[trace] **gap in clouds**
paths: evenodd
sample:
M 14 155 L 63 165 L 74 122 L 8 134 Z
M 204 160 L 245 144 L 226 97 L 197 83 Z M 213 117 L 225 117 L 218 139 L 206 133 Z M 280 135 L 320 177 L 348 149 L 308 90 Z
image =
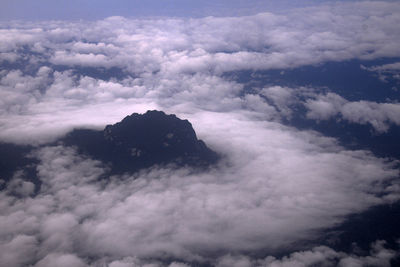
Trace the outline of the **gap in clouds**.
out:
M 345 62 L 330 62 L 314 66 L 310 66 L 291 69 L 286 69 L 262 71 L 240 71 L 223 74 L 226 78 L 244 84 L 242 95 L 248 94 L 261 94 L 269 104 L 275 106 L 280 112 L 282 116 L 282 122 L 300 129 L 311 129 L 316 130 L 328 136 L 338 138 L 342 144 L 350 149 L 369 149 L 379 156 L 400 158 L 397 141 L 399 134 L 399 125 L 395 117 L 389 118 L 381 108 L 391 105 L 395 110 L 398 106 L 399 95 L 397 89 L 399 85 L 396 79 L 382 81 L 378 75 L 365 70 L 366 66 L 373 66 L 398 61 L 397 58 L 368 61 L 353 60 Z M 370 115 L 362 119 L 355 114 L 351 115 L 350 109 L 354 109 L 356 105 L 365 109 L 369 109 Z M 344 116 L 339 116 L 339 106 L 349 102 L 348 110 Z M 324 96 L 333 96 L 329 101 Z M 337 105 L 338 111 L 334 110 L 333 105 Z M 332 100 L 336 98 L 340 101 Z

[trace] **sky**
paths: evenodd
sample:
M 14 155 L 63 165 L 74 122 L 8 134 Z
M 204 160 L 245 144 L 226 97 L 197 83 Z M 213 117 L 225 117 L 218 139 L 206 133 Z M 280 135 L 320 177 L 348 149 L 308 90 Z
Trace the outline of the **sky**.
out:
M 207 0 L 202 1 L 174 0 L 151 0 L 147 1 L 135 0 L 118 0 L 114 1 L 102 0 L 80 0 L 62 1 L 40 0 L 33 1 L 27 0 L 1 0 L 0 20 L 75 20 L 79 19 L 90 20 L 102 19 L 111 16 L 139 17 L 158 16 L 193 17 L 216 16 L 228 16 L 249 15 L 258 13 L 262 11 L 280 11 L 296 7 L 300 7 L 328 2 L 336 2 L 327 0 L 283 0 L 279 1 L 273 0 L 264 1 L 258 0 L 247 1 L 241 0 L 219 0 L 215 1 Z
M 361 266 L 390 266 L 390 260 L 399 256 L 399 236 L 393 236 L 393 240 L 372 239 L 367 249 L 355 244 L 345 251 L 335 246 L 341 236 L 335 229 L 355 214 L 362 214 L 374 207 L 399 205 L 400 193 L 398 157 L 382 157 L 369 147 L 355 148 L 342 142 L 338 136 L 319 129 L 358 129 L 374 140 L 396 133 L 400 126 L 400 64 L 400 4 L 394 1 L 348 1 L 288 2 L 236 1 L 168 2 L 166 10 L 157 2 L 115 1 L 111 7 L 107 2 L 70 1 L 68 5 L 51 1 L 2 1 L 0 32 L 0 141 L 19 145 L 28 144 L 37 146 L 29 156 L 37 159 L 36 172 L 43 185 L 37 193 L 25 169 L 17 170 L 9 181 L 1 177 L 5 189 L 0 192 L 0 266 L 191 266 L 197 264 L 208 266 Z M 106 185 L 99 180 L 108 170 L 104 163 L 78 153 L 76 148 L 53 142 L 76 127 L 101 129 L 135 112 L 142 113 L 153 109 L 162 110 L 191 122 L 199 138 L 224 158 L 217 165 L 202 172 L 193 172 L 189 167 L 177 169 L 166 166 L 155 166 L 137 173 L 110 176 Z M 376 85 L 373 89 L 379 99 L 356 80 L 354 88 L 339 90 L 329 84 L 316 84 L 314 75 L 306 83 L 285 82 L 286 75 L 292 71 L 316 68 L 323 73 L 333 63 L 332 80 L 340 79 L 338 68 L 349 62 Z M 339 89 L 347 88 L 347 78 L 339 82 Z M 299 121 L 312 127 L 298 127 Z

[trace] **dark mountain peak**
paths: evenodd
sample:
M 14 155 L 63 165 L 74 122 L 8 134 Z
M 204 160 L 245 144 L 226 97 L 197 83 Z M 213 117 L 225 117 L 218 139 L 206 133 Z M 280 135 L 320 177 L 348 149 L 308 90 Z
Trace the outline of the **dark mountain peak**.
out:
M 196 134 L 190 122 L 186 120 L 182 120 L 173 115 L 168 115 L 161 111 L 152 110 L 142 114 L 134 113 L 126 117 L 121 121 L 112 125 L 107 125 L 103 131 L 77 129 L 69 133 L 66 137 L 61 140 L 64 144 L 77 147 L 80 152 L 110 164 L 113 173 L 117 173 L 132 172 L 158 164 L 168 164 L 172 163 L 180 166 L 205 167 L 216 162 L 218 158 L 217 154 L 208 148 L 203 141 L 197 139 Z
M 111 139 L 125 142 L 128 144 L 136 144 L 140 146 L 145 144 L 149 146 L 151 142 L 155 146 L 161 142 L 169 143 L 173 140 L 180 140 L 187 143 L 187 141 L 196 142 L 197 138 L 192 126 L 189 121 L 180 119 L 173 115 L 167 115 L 163 112 L 154 110 L 152 111 L 148 111 L 144 114 L 133 113 L 133 114 L 126 117 L 120 122 L 113 125 L 107 125 L 104 131 L 105 138 L 111 140 Z
M 172 114 L 168 115 L 162 111 L 154 110 L 148 110 L 145 114 L 134 113 L 125 117 L 122 121 L 115 124 L 113 125 L 117 125 L 127 123 L 133 123 L 138 121 L 153 120 L 158 120 L 163 121 L 177 119 L 181 121 L 182 121 L 175 116 L 177 115 Z

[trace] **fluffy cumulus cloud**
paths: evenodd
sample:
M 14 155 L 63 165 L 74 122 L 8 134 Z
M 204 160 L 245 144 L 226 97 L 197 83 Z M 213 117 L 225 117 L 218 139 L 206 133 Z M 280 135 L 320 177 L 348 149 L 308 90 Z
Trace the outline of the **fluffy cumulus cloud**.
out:
M 35 152 L 41 162 L 37 168 L 39 176 L 43 183 L 40 192 L 34 197 L 28 194 L 16 196 L 8 189 L 1 193 L 1 237 L 3 250 L 13 252 L 1 254 L 0 263 L 16 266 L 34 262 L 39 266 L 60 266 L 108 263 L 121 264 L 134 255 L 138 261 L 151 258 L 161 262 L 173 257 L 186 262 L 213 262 L 218 259 L 222 265 L 227 259 L 225 254 L 265 250 L 271 253 L 285 247 L 290 247 L 297 240 L 309 240 L 321 229 L 333 226 L 340 222 L 346 214 L 360 211 L 371 205 L 390 203 L 398 199 L 400 195 L 395 186 L 384 183 L 396 177 L 397 172 L 390 163 L 377 159 L 365 152 L 340 150 L 331 140 L 310 134 L 294 133 L 273 124 L 242 121 L 226 115 L 213 121 L 215 141 L 225 139 L 226 144 L 218 144 L 230 158 L 208 172 L 195 174 L 185 169 L 154 168 L 132 176 L 110 177 L 107 184 L 98 181 L 104 170 L 101 163 L 78 155 L 73 149 L 59 146 L 42 148 Z M 232 139 L 227 141 L 226 131 L 230 128 Z M 251 133 L 253 140 L 246 138 Z
M 351 102 L 334 93 L 321 94 L 310 88 L 291 88 L 273 85 L 246 91 L 246 85 L 223 74 L 243 70 L 261 70 L 289 68 L 333 60 L 368 59 L 400 55 L 399 4 L 384 2 L 358 2 L 323 5 L 278 14 L 266 13 L 245 17 L 182 19 L 150 19 L 134 20 L 118 17 L 92 22 L 41 22 L 33 23 L 5 22 L 1 23 L 0 62 L 5 68 L 0 71 L 0 140 L 8 142 L 42 144 L 55 139 L 74 127 L 101 128 L 134 112 L 144 112 L 149 109 L 160 109 L 191 121 L 199 137 L 224 157 L 218 165 L 202 173 L 194 173 L 190 170 L 155 167 L 138 173 L 100 179 L 106 168 L 102 163 L 78 154 L 74 149 L 53 145 L 38 147 L 33 154 L 40 162 L 36 169 L 42 184 L 39 192 L 35 193 L 34 185 L 17 172 L 0 193 L 0 266 L 188 266 L 194 262 L 222 266 L 305 266 L 323 263 L 343 266 L 384 265 L 397 255 L 380 241 L 373 245 L 369 256 L 341 252 L 322 246 L 294 253 L 282 258 L 268 256 L 288 248 L 292 251 L 299 249 L 295 244 L 314 241 L 324 229 L 338 225 L 350 214 L 361 212 L 375 205 L 392 203 L 399 200 L 398 170 L 394 162 L 376 157 L 367 151 L 350 151 L 338 145 L 336 141 L 311 131 L 300 131 L 281 123 L 284 118 L 290 118 L 296 111 L 292 108 L 299 104 L 307 108 L 309 119 L 323 120 L 338 116 L 355 123 L 370 124 L 378 131 L 386 131 L 390 124 L 400 124 L 398 103 Z M 259 258 L 249 256 L 260 252 L 265 256 Z
M 400 103 L 379 103 L 368 101 L 348 101 L 334 93 L 329 93 L 325 95 L 319 95 L 314 99 L 308 99 L 305 104 L 305 105 L 308 110 L 307 117 L 312 119 L 321 120 L 327 120 L 338 116 L 352 123 L 365 124 L 371 125 L 378 133 L 382 133 L 388 131 L 390 125 L 400 125 Z
M 223 257 L 218 260 L 217 266 L 224 267 L 232 266 L 243 267 L 257 266 L 258 267 L 264 266 L 279 267 L 302 266 L 338 266 L 342 267 L 361 266 L 390 266 L 390 260 L 396 256 L 397 252 L 383 248 L 384 242 L 380 241 L 375 242 L 371 247 L 370 255 L 366 256 L 360 256 L 338 252 L 324 246 L 316 247 L 311 250 L 292 253 L 291 255 L 278 259 L 272 257 L 268 257 L 264 259 L 254 260 L 248 257 L 240 255 L 236 256 L 228 255 Z

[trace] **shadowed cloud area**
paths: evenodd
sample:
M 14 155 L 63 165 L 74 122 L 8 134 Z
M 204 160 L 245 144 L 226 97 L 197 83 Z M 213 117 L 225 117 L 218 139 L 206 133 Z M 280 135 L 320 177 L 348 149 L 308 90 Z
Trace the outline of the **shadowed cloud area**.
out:
M 399 264 L 400 183 L 399 176 L 400 144 L 400 67 L 400 4 L 395 1 L 324 1 L 293 4 L 289 9 L 256 9 L 261 2 L 256 1 L 254 9 L 238 14 L 231 10 L 214 17 L 194 16 L 131 18 L 127 15 L 77 21 L 66 20 L 0 21 L 0 266 L 148 266 L 283 266 L 395 266 Z M 234 1 L 233 5 L 250 5 L 250 1 Z
M 167 115 L 161 111 L 152 110 L 142 114 L 135 113 L 126 117 L 122 121 L 112 125 L 107 125 L 103 131 L 99 131 L 87 129 L 75 129 L 54 143 L 44 144 L 40 146 L 18 145 L 10 143 L 0 143 L 0 176 L 5 180 L 1 185 L 3 189 L 16 172 L 24 173 L 28 181 L 34 183 L 35 193 L 40 189 L 41 181 L 37 175 L 36 167 L 37 159 L 32 155 L 33 151 L 45 146 L 61 144 L 67 146 L 74 147 L 78 153 L 94 159 L 102 161 L 107 170 L 102 178 L 106 178 L 110 175 L 121 174 L 132 174 L 142 169 L 157 166 L 164 166 L 169 164 L 175 168 L 184 167 L 190 167 L 194 170 L 201 171 L 218 162 L 219 156 L 213 151 L 209 149 L 203 141 L 197 139 L 195 131 L 187 120 L 181 120 L 174 115 Z

